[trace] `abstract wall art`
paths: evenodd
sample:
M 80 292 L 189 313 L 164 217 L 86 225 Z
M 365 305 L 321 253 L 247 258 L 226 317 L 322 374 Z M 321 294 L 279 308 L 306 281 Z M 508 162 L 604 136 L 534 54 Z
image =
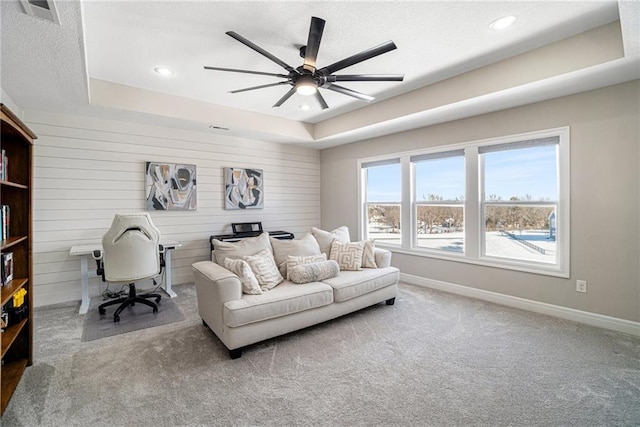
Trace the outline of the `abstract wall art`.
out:
M 264 180 L 263 171 L 259 169 L 224 168 L 225 196 L 225 209 L 259 209 L 263 208 L 263 200 L 264 192 L 263 188 Z
M 196 165 L 164 163 L 158 162 L 145 162 L 145 183 L 146 205 L 146 210 L 197 210 L 196 174 Z

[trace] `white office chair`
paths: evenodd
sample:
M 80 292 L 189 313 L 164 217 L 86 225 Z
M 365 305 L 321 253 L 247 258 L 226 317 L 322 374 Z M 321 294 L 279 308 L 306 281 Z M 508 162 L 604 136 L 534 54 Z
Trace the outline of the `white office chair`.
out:
M 110 228 L 102 239 L 103 251 L 95 251 L 93 255 L 98 264 L 98 273 L 107 283 L 121 283 L 130 285 L 128 296 L 104 303 L 99 306 L 99 311 L 102 315 L 106 313 L 105 307 L 120 304 L 114 314 L 114 322 L 119 322 L 121 312 L 127 307 L 140 303 L 152 307 L 155 314 L 158 310 L 157 304 L 161 299 L 161 295 L 156 293 L 149 293 L 141 295 L 136 294 L 135 282 L 142 280 L 156 277 L 161 273 L 164 266 L 164 248 L 159 244 L 160 232 L 154 225 L 148 213 L 135 213 L 131 214 L 116 214 Z M 148 299 L 155 298 L 155 303 Z M 154 287 L 157 283 L 153 279 Z

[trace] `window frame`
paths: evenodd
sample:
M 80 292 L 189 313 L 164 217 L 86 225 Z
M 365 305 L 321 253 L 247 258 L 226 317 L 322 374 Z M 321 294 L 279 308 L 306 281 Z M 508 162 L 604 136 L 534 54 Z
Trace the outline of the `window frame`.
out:
M 367 238 L 366 167 L 368 163 L 400 160 L 402 180 L 401 220 L 401 245 L 387 244 L 376 241 L 376 245 L 394 252 L 525 272 L 566 278 L 570 276 L 570 127 L 560 127 L 550 129 L 433 147 L 423 149 L 365 158 L 357 159 L 358 175 L 358 230 L 360 238 Z M 558 137 L 557 170 L 558 200 L 553 202 L 543 201 L 519 201 L 514 203 L 521 205 L 545 206 L 556 205 L 556 235 L 557 251 L 556 264 L 538 262 L 491 256 L 485 254 L 485 238 L 484 209 L 486 205 L 483 195 L 484 187 L 484 168 L 482 164 L 482 156 L 478 151 L 479 147 L 548 138 Z M 464 252 L 460 253 L 417 246 L 417 224 L 416 220 L 418 203 L 415 193 L 415 171 L 411 157 L 436 154 L 464 149 L 465 169 L 465 199 L 463 204 L 464 220 Z

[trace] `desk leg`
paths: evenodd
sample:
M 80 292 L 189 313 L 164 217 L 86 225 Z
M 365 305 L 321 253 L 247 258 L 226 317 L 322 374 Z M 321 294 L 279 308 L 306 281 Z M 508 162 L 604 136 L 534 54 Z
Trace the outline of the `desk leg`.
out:
M 172 289 L 172 281 L 171 258 L 171 254 L 172 250 L 168 248 L 165 252 L 165 290 L 168 295 L 172 298 L 177 297 L 177 295 Z
M 88 312 L 90 301 L 89 295 L 88 274 L 88 265 L 87 260 L 88 256 L 81 256 L 81 291 L 82 301 L 79 312 L 80 314 L 84 314 Z

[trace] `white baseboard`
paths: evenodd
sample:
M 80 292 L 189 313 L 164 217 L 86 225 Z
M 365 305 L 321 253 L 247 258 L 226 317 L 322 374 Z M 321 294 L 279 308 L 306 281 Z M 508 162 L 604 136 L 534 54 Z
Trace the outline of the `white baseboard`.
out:
M 404 282 L 486 301 L 498 304 L 534 312 L 557 317 L 581 323 L 625 333 L 640 336 L 640 323 L 618 318 L 583 311 L 521 298 L 465 286 L 431 279 L 418 276 L 401 273 L 399 278 Z

